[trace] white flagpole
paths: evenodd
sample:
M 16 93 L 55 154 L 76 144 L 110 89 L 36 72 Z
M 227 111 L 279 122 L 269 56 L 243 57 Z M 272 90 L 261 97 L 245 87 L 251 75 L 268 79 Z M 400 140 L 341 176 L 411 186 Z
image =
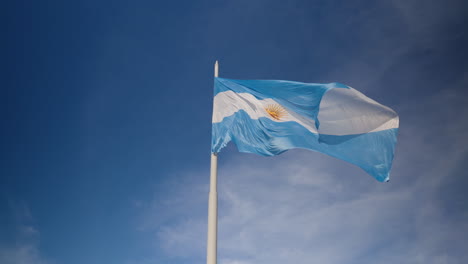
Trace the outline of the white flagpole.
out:
M 208 216 L 208 223 L 207 246 L 207 264 L 217 264 L 217 153 L 211 153 L 211 158 L 210 181 L 209 201 Z M 214 77 L 218 77 L 218 61 L 216 61 L 214 68 Z

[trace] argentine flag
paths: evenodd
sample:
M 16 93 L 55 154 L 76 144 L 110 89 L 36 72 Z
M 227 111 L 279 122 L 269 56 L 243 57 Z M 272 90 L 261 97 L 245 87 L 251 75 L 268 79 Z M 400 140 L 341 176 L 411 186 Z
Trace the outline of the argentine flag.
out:
M 399 123 L 398 115 L 391 109 L 374 101 L 351 87 L 338 83 L 322 84 L 275 80 L 238 80 L 215 78 L 212 126 L 212 153 L 219 153 L 230 141 L 234 142 L 239 151 L 268 156 L 277 155 L 292 148 L 301 148 L 320 152 L 356 165 L 381 182 L 388 181 L 393 159 Z

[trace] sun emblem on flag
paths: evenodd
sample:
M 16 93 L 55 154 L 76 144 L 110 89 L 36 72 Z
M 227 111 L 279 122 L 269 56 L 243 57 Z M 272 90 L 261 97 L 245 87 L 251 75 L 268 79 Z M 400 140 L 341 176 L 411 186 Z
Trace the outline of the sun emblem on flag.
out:
M 265 107 L 265 111 L 274 119 L 276 120 L 280 120 L 287 115 L 287 112 L 281 105 L 277 104 L 270 104 Z

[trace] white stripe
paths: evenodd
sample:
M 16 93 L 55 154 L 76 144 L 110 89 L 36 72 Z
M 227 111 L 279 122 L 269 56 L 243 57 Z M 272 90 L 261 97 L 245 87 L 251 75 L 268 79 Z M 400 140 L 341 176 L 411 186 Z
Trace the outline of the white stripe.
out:
M 392 109 L 380 104 L 354 89 L 349 89 L 335 88 L 326 92 L 322 99 L 319 110 L 318 120 L 320 121 L 319 134 L 338 135 L 342 135 L 359 134 L 380 131 L 399 127 L 399 122 L 398 115 Z
M 220 122 L 226 117 L 228 117 L 241 110 L 243 110 L 253 119 L 257 119 L 264 117 L 276 122 L 286 122 L 293 121 L 300 124 L 313 133 L 317 133 L 314 120 L 302 116 L 283 107 L 287 114 L 279 120 L 274 119 L 267 113 L 265 109 L 268 105 L 275 104 L 280 104 L 271 98 L 260 100 L 258 99 L 251 94 L 247 93 L 236 93 L 232 91 L 226 91 L 217 94 L 214 98 L 213 117 L 211 122 L 216 123 Z
M 268 118 L 275 122 L 284 122 L 293 121 L 300 124 L 310 131 L 314 133 L 333 135 L 345 135 L 360 134 L 381 131 L 399 127 L 399 120 L 397 114 L 391 109 L 376 102 L 354 89 L 335 88 L 326 92 L 321 101 L 318 118 L 320 125 L 318 132 L 317 131 L 314 120 L 305 117 L 283 107 L 288 114 L 280 120 L 273 119 L 264 109 L 270 104 L 280 104 L 271 98 L 260 100 L 248 93 L 236 93 L 232 91 L 227 91 L 219 93 L 214 97 L 214 108 L 212 122 L 217 123 L 243 109 L 252 119 L 258 119 L 262 117 Z

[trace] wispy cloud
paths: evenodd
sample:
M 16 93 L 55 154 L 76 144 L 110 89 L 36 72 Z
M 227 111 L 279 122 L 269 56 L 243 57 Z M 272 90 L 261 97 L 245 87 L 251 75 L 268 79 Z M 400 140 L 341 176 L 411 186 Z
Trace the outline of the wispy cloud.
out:
M 32 244 L 22 244 L 12 247 L 6 247 L 0 248 L 0 262 L 4 264 L 45 264 L 50 262 L 45 261 L 41 255 L 36 245 Z
M 468 115 L 467 99 L 461 97 L 453 90 L 445 90 L 419 101 L 417 105 L 408 104 L 400 108 L 402 118 L 401 131 L 391 182 L 387 184 L 379 183 L 354 166 L 317 153 L 295 150 L 274 158 L 265 158 L 244 154 L 229 156 L 229 162 L 219 167 L 219 258 L 221 264 L 278 263 L 376 263 L 438 263 L 460 263 L 468 257 L 463 235 L 468 231 L 468 215 L 466 211 L 448 213 L 444 208 L 442 186 L 449 184 L 452 176 L 464 163 L 468 150 L 466 146 L 468 125 L 463 118 Z M 156 244 L 172 257 L 196 259 L 200 263 L 204 263 L 206 238 L 207 171 L 198 177 L 206 180 L 176 187 L 173 195 L 164 200 L 155 200 L 147 215 L 147 219 L 158 224 L 144 230 L 153 230 L 157 240 Z M 464 80 L 455 85 L 466 85 Z M 220 159 L 225 158 L 221 152 Z
M 39 248 L 40 232 L 33 224 L 34 220 L 28 205 L 24 202 L 14 202 L 10 200 L 9 205 L 13 218 L 15 231 L 14 232 L 13 243 L 0 243 L 0 263 L 5 264 L 50 264 L 51 262 L 45 259 L 41 253 Z
M 394 87 L 384 81 L 391 72 L 408 60 L 407 55 L 422 48 L 439 49 L 442 42 L 450 38 L 443 29 L 459 22 L 462 3 L 454 0 L 449 11 L 436 1 L 393 1 L 387 6 L 396 17 L 375 19 L 377 12 L 364 12 L 357 17 L 357 24 L 370 26 L 362 32 L 375 35 L 361 53 L 349 54 L 348 63 L 339 64 L 328 76 L 341 76 L 350 84 L 365 90 L 379 91 L 388 96 L 397 91 L 403 93 L 393 105 L 400 116 L 399 141 L 390 184 L 379 183 L 354 166 L 317 153 L 295 150 L 276 157 L 264 158 L 246 154 L 221 153 L 219 159 L 229 159 L 226 163 L 222 162 L 219 168 L 219 259 L 221 264 L 282 263 L 322 263 L 326 264 L 347 263 L 423 263 L 427 264 L 450 263 L 463 263 L 468 257 L 468 247 L 464 236 L 468 231 L 468 209 L 465 203 L 457 203 L 452 197 L 467 200 L 467 195 L 455 187 L 465 178 L 460 174 L 468 156 L 468 124 L 465 119 L 468 115 L 468 98 L 460 93 L 468 84 L 468 75 L 458 74 L 445 89 L 438 88 L 439 82 L 414 78 L 413 72 L 426 77 L 433 71 L 419 72 L 435 63 L 424 59 L 407 68 L 410 72 L 398 75 L 401 87 Z M 205 259 L 208 182 L 208 171 L 189 173 L 202 180 L 171 187 L 172 195 L 163 199 L 155 199 L 147 208 L 144 223 L 156 223 L 152 225 L 144 224 L 144 231 L 154 234 L 156 246 L 168 256 L 177 259 L 191 259 L 191 263 L 204 263 Z M 407 30 L 383 36 L 382 29 L 390 28 L 398 20 Z M 413 89 L 421 92 L 406 99 L 404 89 Z M 368 21 L 380 21 L 378 26 Z M 423 83 L 424 87 L 411 87 Z M 375 63 L 375 58 L 383 59 Z

